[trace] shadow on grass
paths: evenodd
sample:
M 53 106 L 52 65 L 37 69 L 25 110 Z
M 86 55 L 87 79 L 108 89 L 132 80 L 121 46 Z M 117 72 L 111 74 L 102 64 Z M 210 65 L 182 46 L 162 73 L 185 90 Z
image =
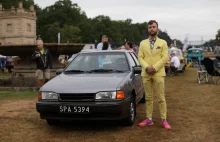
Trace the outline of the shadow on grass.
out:
M 112 131 L 116 131 L 120 129 L 121 128 L 128 128 L 130 127 L 126 126 L 119 121 L 93 121 L 95 120 L 87 121 L 81 121 L 77 120 L 79 121 L 62 121 L 61 124 L 54 126 L 49 126 L 49 125 L 47 126 L 57 130 L 57 131 L 70 132 L 78 130 L 76 131 L 93 131 L 100 132 L 104 130 Z M 45 124 L 46 125 L 47 125 L 46 121 Z

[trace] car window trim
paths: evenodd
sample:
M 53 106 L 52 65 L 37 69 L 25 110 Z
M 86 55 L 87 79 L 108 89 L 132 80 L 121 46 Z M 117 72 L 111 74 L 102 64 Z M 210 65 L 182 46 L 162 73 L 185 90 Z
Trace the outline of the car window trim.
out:
M 135 64 L 135 66 L 138 66 L 133 56 L 132 55 L 131 51 L 130 53 L 129 53 L 133 60 Z
M 138 60 L 138 58 L 136 54 L 134 53 L 129 53 L 131 54 L 135 56 L 137 60 L 137 63 L 135 59 L 134 59 L 136 64 L 136 66 L 141 66 Z M 133 56 L 131 57 L 134 58 Z

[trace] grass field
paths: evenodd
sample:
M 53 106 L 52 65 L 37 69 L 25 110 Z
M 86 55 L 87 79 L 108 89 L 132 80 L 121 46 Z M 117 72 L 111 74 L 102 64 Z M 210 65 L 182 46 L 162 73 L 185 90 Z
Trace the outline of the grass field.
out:
M 26 91 L 28 92 L 23 92 L 9 91 L 0 91 L 0 100 L 4 100 L 15 99 L 32 99 L 37 97 L 38 93 L 39 92 L 33 92 L 29 91 L 31 92 Z
M 153 142 L 216 142 L 220 141 L 220 85 L 215 85 L 211 83 L 207 84 L 196 84 L 196 69 L 188 68 L 183 75 L 166 77 L 166 96 L 168 111 L 168 120 L 173 129 L 170 132 L 160 127 L 160 119 L 157 101 L 155 97 L 153 120 L 156 126 L 140 128 L 136 125 L 145 118 L 145 104 L 141 104 L 137 106 L 137 115 L 136 124 L 131 127 L 125 127 L 113 122 L 93 122 L 75 122 L 69 123 L 59 126 L 49 127 L 45 121 L 40 119 L 39 115 L 36 111 L 35 103 L 37 99 L 37 92 L 0 92 L 0 142 L 30 142 L 34 141 L 45 142 L 86 142 L 90 141 L 99 142 L 122 142 L 126 141 L 133 142 L 146 142 L 144 141 Z
M 11 78 L 11 75 L 0 75 L 0 79 L 7 79 Z

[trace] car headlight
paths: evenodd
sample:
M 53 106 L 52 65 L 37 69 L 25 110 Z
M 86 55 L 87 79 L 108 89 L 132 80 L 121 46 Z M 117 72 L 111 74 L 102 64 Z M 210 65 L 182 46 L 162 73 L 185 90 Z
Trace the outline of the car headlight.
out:
M 52 92 L 40 92 L 38 96 L 38 100 L 58 100 L 58 96 L 60 96 L 56 93 Z
M 96 94 L 96 99 L 116 99 L 116 92 L 100 92 Z
M 125 98 L 124 91 L 118 91 L 116 92 L 100 92 L 96 94 L 96 98 L 97 100 L 104 99 L 124 99 Z

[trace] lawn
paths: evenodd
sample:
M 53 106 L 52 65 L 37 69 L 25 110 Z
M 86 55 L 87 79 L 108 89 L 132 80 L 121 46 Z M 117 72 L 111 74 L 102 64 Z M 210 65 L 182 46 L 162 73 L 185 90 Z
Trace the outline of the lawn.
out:
M 166 89 L 165 89 L 168 111 L 168 120 L 173 129 L 170 131 L 161 128 L 160 123 L 161 122 L 159 114 L 157 99 L 155 97 L 153 120 L 156 126 L 140 128 L 136 125 L 145 118 L 145 104 L 141 104 L 137 106 L 137 116 L 136 123 L 130 127 L 125 127 L 113 122 L 105 122 L 97 121 L 96 123 L 87 121 L 79 122 L 78 121 L 64 125 L 53 127 L 48 126 L 45 120 L 41 120 L 39 114 L 36 110 L 35 104 L 37 100 L 37 92 L 0 92 L 0 137 L 0 141 L 5 142 L 33 142 L 37 141 L 54 142 L 113 142 L 122 142 L 126 141 L 131 142 L 146 142 L 144 141 L 153 142 L 216 142 L 220 141 L 220 85 L 214 85 L 213 83 L 205 84 L 198 84 L 196 81 L 196 73 L 197 69 L 187 68 L 184 75 L 173 76 L 166 77 Z
M 0 75 L 0 79 L 10 79 L 11 77 L 11 75 Z
M 30 99 L 37 98 L 38 93 L 36 90 L 35 92 L 31 91 L 22 92 L 10 91 L 0 91 L 0 100 L 16 99 Z

